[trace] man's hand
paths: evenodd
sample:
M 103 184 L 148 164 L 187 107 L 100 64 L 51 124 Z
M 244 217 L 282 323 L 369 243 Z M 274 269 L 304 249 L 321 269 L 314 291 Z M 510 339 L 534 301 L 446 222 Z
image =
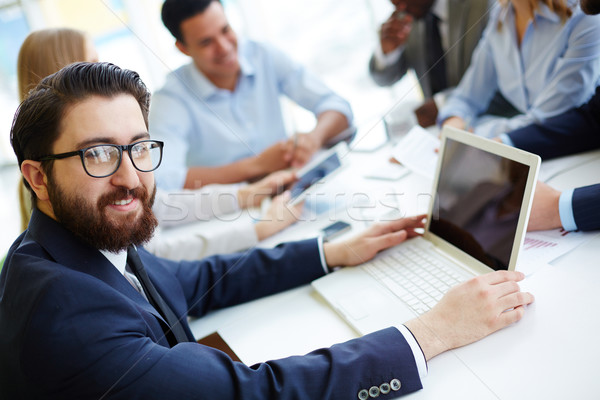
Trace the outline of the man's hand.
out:
M 298 168 L 306 164 L 311 158 L 315 152 L 319 150 L 322 144 L 315 136 L 310 133 L 296 133 L 286 142 L 285 149 L 284 160 L 290 163 L 293 168 Z
M 414 111 L 419 125 L 424 128 L 435 125 L 438 113 L 438 109 L 436 104 L 432 97 L 426 101 Z
M 521 319 L 525 311 L 524 306 L 534 301 L 533 295 L 527 292 L 520 292 L 517 282 L 524 279 L 524 273 L 516 271 L 496 271 L 485 275 L 479 276 L 452 288 L 431 310 L 420 317 L 407 322 L 405 326 L 412 332 L 422 349 L 427 360 L 445 351 L 472 343 Z
M 561 192 L 542 182 L 538 181 L 536 185 L 531 212 L 527 229 L 528 231 L 545 230 L 558 228 L 562 226 L 559 211 L 559 200 Z
M 295 181 L 297 178 L 294 172 L 285 170 L 287 171 L 277 171 L 254 183 L 246 185 L 238 190 L 238 203 L 241 208 L 258 207 L 265 198 L 282 192 L 286 186 Z
M 289 191 L 286 191 L 280 195 L 273 198 L 271 205 L 259 222 L 255 223 L 255 228 L 257 235 L 259 241 L 271 236 L 287 227 L 297 221 L 301 215 L 303 204 L 290 205 L 289 202 L 291 195 Z
M 280 141 L 270 146 L 254 158 L 253 163 L 253 176 L 262 176 L 272 172 L 278 171 L 289 167 L 290 165 L 289 160 L 285 160 L 286 145 L 286 141 Z
M 417 228 L 423 228 L 425 215 L 400 219 L 386 223 L 375 224 L 360 234 L 353 238 L 343 242 L 329 243 L 324 243 L 324 253 L 326 262 L 329 267 L 346 266 L 354 266 L 365 262 L 371 259 L 380 251 L 402 243 L 404 240 L 420 235 L 414 230 Z
M 460 117 L 455 116 L 447 118 L 442 125 L 445 126 L 449 126 L 457 128 L 457 129 L 466 130 L 466 122 Z
M 404 12 L 406 5 L 402 3 L 397 5 L 395 10 L 387 20 L 381 26 L 379 33 L 381 48 L 384 54 L 387 54 L 404 45 L 409 37 L 412 27 L 413 17 Z

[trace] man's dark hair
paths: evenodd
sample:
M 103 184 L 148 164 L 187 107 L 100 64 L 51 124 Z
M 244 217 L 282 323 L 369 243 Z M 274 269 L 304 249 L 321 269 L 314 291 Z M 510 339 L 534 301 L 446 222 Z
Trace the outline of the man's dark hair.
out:
M 219 0 L 166 0 L 163 4 L 161 14 L 163 24 L 178 41 L 184 43 L 180 28 L 183 21 L 196 15 L 204 12 L 213 1 L 221 1 Z
M 150 94 L 144 83 L 136 72 L 124 69 L 109 63 L 92 63 L 82 62 L 72 64 L 45 78 L 32 90 L 18 108 L 14 118 L 11 130 L 11 143 L 20 167 L 24 160 L 38 160 L 42 157 L 48 155 L 60 134 L 60 126 L 65 112 L 70 106 L 83 101 L 92 96 L 102 96 L 108 98 L 121 94 L 128 94 L 133 96 L 139 104 L 147 128 Z M 45 172 L 49 173 L 53 161 L 44 161 L 41 166 Z M 23 181 L 32 194 L 33 203 L 35 206 L 35 194 L 24 178 Z
M 580 6 L 582 10 L 585 14 L 591 15 L 595 15 L 600 14 L 600 1 L 594 0 L 584 0 L 580 1 Z

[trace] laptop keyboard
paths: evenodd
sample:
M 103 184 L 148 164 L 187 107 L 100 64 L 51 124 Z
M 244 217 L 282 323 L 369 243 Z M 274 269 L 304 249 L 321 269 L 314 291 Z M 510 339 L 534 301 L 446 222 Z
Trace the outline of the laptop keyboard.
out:
M 451 287 L 472 277 L 466 272 L 459 271 L 457 267 L 453 266 L 450 262 L 430 251 L 425 251 L 417 246 L 407 245 L 398 247 L 396 251 L 388 253 L 360 266 L 369 273 L 403 301 L 419 315 L 431 309 Z

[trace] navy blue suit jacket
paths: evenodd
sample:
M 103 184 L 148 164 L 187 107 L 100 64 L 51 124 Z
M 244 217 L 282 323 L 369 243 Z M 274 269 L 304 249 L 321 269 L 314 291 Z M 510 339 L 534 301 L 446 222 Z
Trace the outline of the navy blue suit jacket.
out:
M 358 391 L 397 378 L 403 383 L 400 391 L 379 396 L 384 399 L 420 389 L 421 384 L 411 350 L 401 334 L 392 328 L 306 355 L 248 366 L 231 360 L 225 353 L 193 342 L 180 343 L 170 348 L 159 323 L 160 316 L 101 253 L 80 240 L 55 221 L 38 211 L 34 211 L 28 230 L 18 238 L 9 251 L 0 279 L 0 398 L 5 399 L 275 399 L 356 399 Z M 158 291 L 180 317 L 190 338 L 191 334 L 185 315 L 200 316 L 212 310 L 236 304 L 307 283 L 323 274 L 316 239 L 281 246 L 268 250 L 254 250 L 245 254 L 212 257 L 196 262 L 175 262 L 157 258 L 143 250 L 139 251 L 143 263 Z
M 508 133 L 508 135 L 516 147 L 538 154 L 543 159 L 548 159 L 600 148 L 600 87 L 598 87 L 595 94 L 588 103 L 583 106 L 547 120 L 544 124 L 530 125 Z M 575 189 L 573 196 L 573 209 L 576 224 L 580 230 L 593 230 L 600 229 L 600 184 Z

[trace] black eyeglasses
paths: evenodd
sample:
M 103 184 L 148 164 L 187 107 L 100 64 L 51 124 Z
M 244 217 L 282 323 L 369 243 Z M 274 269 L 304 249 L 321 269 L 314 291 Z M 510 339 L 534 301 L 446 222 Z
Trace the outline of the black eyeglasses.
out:
M 79 155 L 85 171 L 89 176 L 97 178 L 107 177 L 115 173 L 118 169 L 121 163 L 123 150 L 127 152 L 134 167 L 141 172 L 150 172 L 158 168 L 162 160 L 163 142 L 154 140 L 143 140 L 127 145 L 104 144 L 92 146 L 75 151 L 41 157 L 38 161 L 43 161 L 68 158 L 74 156 Z

